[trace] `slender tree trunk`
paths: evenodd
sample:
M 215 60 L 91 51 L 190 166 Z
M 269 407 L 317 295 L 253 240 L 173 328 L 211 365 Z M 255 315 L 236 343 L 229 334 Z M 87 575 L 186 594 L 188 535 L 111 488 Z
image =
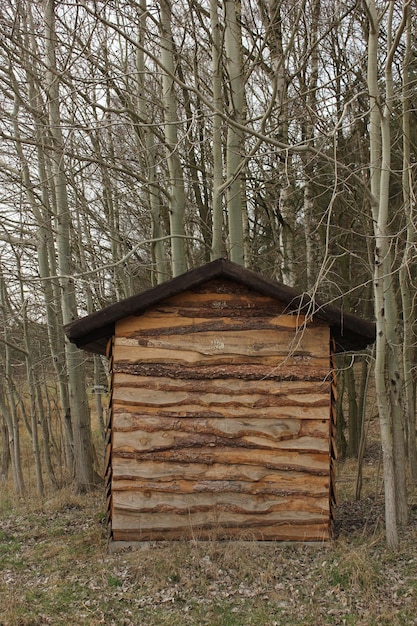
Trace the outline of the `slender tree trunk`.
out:
M 362 365 L 362 372 L 359 407 L 361 418 L 361 429 L 359 446 L 357 458 L 357 474 L 355 490 L 355 500 L 359 501 L 361 496 L 363 472 L 363 461 L 365 452 L 367 431 L 365 424 L 365 420 L 367 404 L 366 400 L 368 390 L 371 371 L 371 366 L 367 359 L 363 358 Z
M 2 382 L 3 389 L 0 388 L 0 408 L 2 415 L 5 420 L 7 428 L 6 429 L 8 437 L 8 446 L 10 453 L 12 471 L 14 488 L 16 495 L 21 496 L 25 495 L 25 485 L 23 475 L 21 460 L 20 437 L 18 419 L 14 405 L 9 403 L 6 399 L 10 396 L 10 391 L 7 387 L 5 390 Z
M 38 421 L 36 397 L 36 385 L 34 373 L 34 365 L 32 360 L 26 312 L 26 306 L 24 303 L 23 322 L 23 333 L 24 345 L 26 353 L 25 357 L 25 361 L 30 404 L 31 430 L 31 437 L 32 447 L 35 463 L 36 478 L 37 492 L 40 497 L 44 492 L 40 446 L 39 444 Z M 22 302 L 24 295 L 22 289 Z
M 0 472 L 0 483 L 6 482 L 8 477 L 10 461 L 11 460 L 10 453 L 9 440 L 8 433 L 8 429 L 5 415 L 2 412 L 1 421 L 1 449 Z
M 162 238 L 164 234 L 161 202 L 159 186 L 157 178 L 156 151 L 154 136 L 152 131 L 147 125 L 150 121 L 148 112 L 145 86 L 146 68 L 144 55 L 147 11 L 147 0 L 139 0 L 139 13 L 138 44 L 136 55 L 137 85 L 137 107 L 140 119 L 145 123 L 139 129 L 146 152 L 145 157 L 146 177 L 148 182 L 147 189 L 147 195 L 149 203 L 152 228 L 152 237 L 154 241 L 151 248 L 154 264 L 153 283 L 159 284 L 167 279 L 169 275 L 166 260 L 164 245 Z
M 211 213 L 207 200 L 203 195 L 200 187 L 199 174 L 200 174 L 203 190 L 208 188 L 208 183 L 204 161 L 205 148 L 204 143 L 204 122 L 197 121 L 195 118 L 201 119 L 202 114 L 196 115 L 197 111 L 201 111 L 201 102 L 196 94 L 197 101 L 194 105 L 194 111 L 191 105 L 190 94 L 187 88 L 182 87 L 183 99 L 186 122 L 184 145 L 187 155 L 187 169 L 189 173 L 189 185 L 193 192 L 195 203 L 200 221 L 200 231 L 204 242 L 203 257 L 205 261 L 209 261 L 212 246 L 211 241 L 212 226 L 211 221 Z M 185 84 L 186 80 L 182 67 L 180 55 L 176 54 L 176 60 L 178 76 L 181 82 Z M 194 80 L 197 85 L 200 83 L 198 71 L 198 64 L 194 62 Z M 196 132 L 199 134 L 197 143 L 193 129 L 194 125 L 198 126 Z M 198 145 L 198 151 L 201 155 L 200 160 L 197 155 L 196 145 Z
M 213 115 L 213 180 L 212 203 L 212 243 L 211 260 L 222 257 L 224 253 L 223 234 L 223 202 L 221 190 L 223 179 L 222 135 L 222 120 L 219 114 L 215 112 Z M 222 80 L 222 69 L 220 27 L 218 15 L 218 5 L 217 0 L 210 0 L 210 14 L 212 38 L 212 74 L 213 96 L 213 105 L 216 111 L 222 111 L 223 107 Z
M 50 430 L 46 413 L 44 408 L 40 382 L 39 377 L 35 375 L 35 379 L 34 383 L 35 387 L 35 399 L 38 418 L 41 428 L 43 443 L 43 448 L 46 471 L 51 485 L 55 488 L 59 487 L 54 470 L 51 455 L 51 451 Z
M 406 464 L 403 403 L 402 395 L 404 390 L 403 381 L 403 366 L 399 330 L 400 322 L 396 300 L 397 286 L 394 281 L 394 275 L 392 271 L 391 251 L 386 249 L 384 268 L 385 316 L 387 347 L 389 388 L 391 404 L 393 431 L 393 446 L 396 495 L 397 523 L 402 526 L 408 525 L 408 514 L 406 480 Z M 389 193 L 391 170 L 391 119 L 394 101 L 393 96 L 393 81 L 392 70 L 393 38 L 392 30 L 394 4 L 390 3 L 387 19 L 388 23 L 387 44 L 389 55 L 385 67 L 385 103 L 381 120 L 381 180 L 380 203 L 383 207 L 382 212 L 388 221 L 389 215 Z M 384 226 L 387 233 L 387 221 Z
M 229 124 L 227 132 L 227 144 L 226 171 L 228 184 L 227 189 L 227 213 L 228 217 L 230 256 L 231 260 L 241 265 L 245 265 L 243 238 L 243 223 L 240 174 L 239 172 L 243 154 L 243 136 L 242 131 Z M 242 60 L 241 29 L 239 24 L 241 8 L 240 0 L 231 1 L 227 0 L 224 2 L 225 20 L 225 44 L 227 76 L 229 92 L 229 109 L 228 114 L 234 121 L 242 122 L 242 111 L 244 103 L 244 86 Z
M 338 458 L 345 459 L 347 448 L 347 443 L 345 433 L 346 421 L 344 411 L 345 377 L 344 376 L 346 356 L 343 354 L 336 355 L 334 360 L 337 374 L 337 388 L 336 411 L 336 447 L 338 454 Z
M 386 371 L 387 349 L 384 286 L 384 277 L 386 273 L 386 256 L 388 251 L 386 226 L 387 218 L 385 206 L 380 200 L 381 180 L 381 123 L 380 116 L 381 104 L 378 83 L 378 65 L 377 60 L 379 23 L 376 8 L 373 0 L 366 0 L 370 17 L 369 24 L 368 55 L 368 84 L 370 103 L 370 174 L 371 191 L 374 197 L 373 213 L 375 238 L 374 282 L 374 294 L 376 325 L 375 372 L 376 397 L 379 415 L 384 470 L 385 512 L 387 542 L 390 548 L 397 549 L 398 543 L 395 478 L 393 451 L 392 418 L 390 407 L 390 397 L 386 387 Z
M 45 304 L 46 318 L 50 352 L 55 374 L 59 387 L 62 421 L 64 428 L 64 444 L 66 468 L 71 476 L 74 470 L 73 439 L 65 356 L 62 349 L 65 339 L 61 307 L 59 286 L 56 279 L 49 277 L 57 275 L 55 244 L 53 238 L 53 213 L 51 208 L 49 191 L 51 177 L 48 173 L 46 162 L 45 113 L 42 99 L 27 60 L 26 76 L 28 87 L 28 92 L 35 112 L 34 119 L 39 182 L 41 199 L 40 207 L 33 191 L 35 187 L 30 178 L 29 166 L 25 158 L 20 141 L 20 133 L 16 119 L 15 124 L 16 147 L 21 163 L 23 179 L 27 196 L 36 221 L 37 228 L 36 243 L 38 266 L 41 282 L 40 286 Z M 27 41 L 27 48 L 37 57 L 36 40 L 32 38 Z M 30 25 L 30 32 L 35 33 L 35 28 L 30 10 L 27 15 Z
M 398 317 L 395 305 L 395 296 L 389 245 L 388 223 L 389 219 L 389 192 L 391 161 L 391 149 L 390 120 L 392 109 L 392 62 L 394 53 L 399 40 L 400 29 L 394 41 L 392 35 L 393 10 L 394 6 L 390 3 L 387 14 L 387 43 L 388 53 L 385 63 L 385 104 L 382 103 L 378 81 L 378 41 L 380 26 L 380 21 L 374 0 L 366 0 L 369 23 L 368 52 L 368 73 L 367 78 L 370 102 L 370 176 L 371 190 L 374 201 L 372 208 L 373 212 L 375 247 L 374 274 L 374 296 L 376 323 L 375 378 L 376 393 L 380 424 L 384 471 L 386 532 L 388 546 L 396 550 L 398 546 L 398 523 L 406 523 L 407 509 L 405 484 L 403 435 L 400 415 L 401 381 L 397 333 Z
M 279 214 L 282 221 L 279 231 L 280 236 L 281 272 L 282 281 L 289 286 L 295 286 L 296 278 L 295 255 L 296 257 L 295 244 L 296 210 L 294 199 L 294 180 L 292 156 L 289 152 L 285 156 L 285 162 L 280 167 Z M 274 40 L 275 57 L 273 60 L 277 83 L 277 93 L 279 109 L 279 140 L 288 145 L 289 139 L 288 131 L 289 127 L 288 92 L 284 53 L 281 13 L 281 3 L 274 0 L 269 0 L 270 10 Z
M 314 190 L 314 161 L 311 155 L 308 155 L 304 163 L 304 203 L 303 208 L 305 227 L 306 262 L 307 288 L 312 289 L 315 284 L 319 273 L 320 259 L 319 252 L 321 248 L 315 213 Z M 306 99 L 307 109 L 306 114 L 308 122 L 306 124 L 305 138 L 313 148 L 315 144 L 315 121 L 317 105 L 317 97 L 316 93 L 318 80 L 318 48 L 317 44 L 320 13 L 320 0 L 313 0 L 311 12 L 310 42 L 311 58 L 310 77 L 307 83 L 307 94 Z
M 361 415 L 359 414 L 358 407 L 355 378 L 353 363 L 344 371 L 344 375 L 346 383 L 346 387 L 348 398 L 348 423 L 349 437 L 347 455 L 353 457 L 357 457 L 359 446 L 361 427 Z
M 293 160 L 289 150 L 286 154 L 282 153 L 273 166 L 276 171 L 276 175 L 271 182 L 273 198 L 272 203 L 277 209 L 267 213 L 272 233 L 272 241 L 278 251 L 278 260 L 274 274 L 278 280 L 290 286 L 295 286 L 296 280 L 295 238 L 296 210 L 294 199 L 294 183 Z M 283 25 L 282 20 L 283 4 L 274 0 L 258 0 L 259 7 L 266 30 L 266 35 L 265 39 L 271 52 L 271 66 L 274 76 L 278 121 L 276 134 L 276 139 L 287 145 L 290 139 L 288 134 L 289 126 L 288 91 L 286 65 L 286 53 L 284 49 Z
M 412 282 L 415 278 L 415 272 L 413 268 L 413 260 L 416 238 L 413 213 L 412 191 L 413 187 L 413 171 L 411 157 L 411 137 L 410 116 L 412 107 L 411 94 L 412 85 L 411 78 L 412 44 L 412 35 L 411 28 L 412 24 L 413 8 L 410 3 L 408 10 L 406 29 L 406 44 L 402 70 L 403 74 L 402 97 L 403 151 L 402 187 L 404 211 L 406 222 L 406 231 L 407 235 L 400 272 L 400 282 L 403 322 L 403 368 L 406 429 L 407 435 L 407 450 L 411 476 L 413 481 L 417 482 L 416 416 L 416 400 L 415 396 L 416 386 L 414 371 L 416 353 L 415 346 L 415 336 L 413 330 L 416 313 L 413 294 Z
M 0 410 L 3 416 L 6 421 L 9 440 L 9 447 L 11 455 L 12 472 L 15 490 L 16 494 L 20 496 L 25 495 L 25 484 L 22 470 L 19 422 L 13 388 L 13 375 L 11 359 L 8 326 L 6 319 L 9 317 L 9 309 L 7 293 L 4 278 L 0 272 L 0 313 L 3 323 L 3 336 L 5 348 L 4 357 L 5 375 L 0 387 Z
M 34 373 L 35 369 L 31 348 L 28 328 L 27 305 L 25 298 L 20 257 L 16 253 L 16 269 L 20 284 L 20 297 L 22 305 L 22 309 L 23 347 L 28 388 L 30 411 L 30 427 L 27 419 L 24 417 L 30 437 L 35 464 L 35 468 L 37 492 L 39 496 L 43 496 L 44 490 L 40 446 L 39 441 L 37 407 L 36 400 L 36 386 Z M 23 401 L 21 403 L 23 415 L 26 410 Z
M 51 153 L 54 187 L 56 199 L 57 231 L 56 238 L 60 277 L 62 315 L 64 324 L 69 323 L 78 317 L 77 313 L 74 282 L 72 276 L 70 238 L 70 215 L 65 172 L 65 162 L 59 105 L 59 74 L 56 61 L 55 4 L 54 0 L 45 0 L 46 81 L 51 141 Z M 88 404 L 84 380 L 83 357 L 75 345 L 66 340 L 65 345 L 66 359 L 70 394 L 71 422 L 73 427 L 76 487 L 78 492 L 85 492 L 92 487 L 96 479 L 93 466 L 93 451 Z
M 161 0 L 160 5 L 161 49 L 161 65 L 167 71 L 162 71 L 162 97 L 164 108 L 164 126 L 167 160 L 170 179 L 170 218 L 171 252 L 172 273 L 174 277 L 179 275 L 186 271 L 185 242 L 185 197 L 183 173 L 178 151 L 178 128 L 177 99 L 173 77 L 174 73 L 174 47 L 171 29 L 171 0 Z

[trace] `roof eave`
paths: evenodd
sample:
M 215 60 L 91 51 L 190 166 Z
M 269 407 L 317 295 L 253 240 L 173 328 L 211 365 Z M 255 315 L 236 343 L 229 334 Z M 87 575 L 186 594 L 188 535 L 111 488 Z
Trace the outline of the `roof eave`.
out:
M 114 333 L 115 322 L 128 316 L 141 314 L 150 307 L 187 290 L 195 288 L 208 281 L 221 277 L 246 286 L 261 293 L 275 298 L 285 304 L 289 313 L 297 312 L 326 321 L 331 328 L 341 351 L 351 350 L 351 346 L 358 346 L 358 350 L 364 348 L 375 340 L 375 327 L 373 323 L 343 312 L 332 305 L 325 305 L 313 300 L 306 294 L 300 294 L 293 289 L 270 280 L 227 260 L 218 259 L 201 267 L 189 271 L 177 277 L 89 315 L 74 321 L 65 326 L 65 332 L 69 340 L 80 348 L 94 353 L 105 354 L 108 340 Z

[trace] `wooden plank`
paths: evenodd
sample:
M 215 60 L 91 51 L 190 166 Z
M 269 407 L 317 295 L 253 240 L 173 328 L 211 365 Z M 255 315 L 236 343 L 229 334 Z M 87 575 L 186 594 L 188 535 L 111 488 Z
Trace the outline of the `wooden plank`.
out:
M 282 510 L 274 510 L 270 512 L 263 511 L 250 513 L 246 510 L 240 512 L 224 505 L 220 505 L 211 510 L 206 507 L 191 509 L 184 508 L 182 514 L 171 512 L 161 512 L 157 514 L 150 512 L 140 513 L 134 508 L 130 511 L 122 510 L 114 505 L 114 500 L 119 494 L 115 493 L 113 497 L 112 526 L 113 534 L 119 529 L 146 530 L 178 530 L 189 531 L 194 528 L 221 528 L 234 527 L 244 529 L 275 524 L 309 524 L 328 523 L 329 519 L 328 502 L 326 509 L 313 511 L 289 510 L 282 504 Z
M 144 387 L 140 388 L 116 384 L 113 390 L 112 399 L 113 404 L 124 403 L 132 403 L 136 406 L 172 406 L 191 405 L 195 404 L 201 407 L 226 406 L 233 405 L 256 409 L 268 407 L 295 406 L 309 408 L 326 408 L 328 413 L 328 405 L 329 401 L 328 394 L 307 394 L 300 396 L 293 394 L 284 395 L 272 393 L 256 393 L 254 389 L 248 388 L 245 394 L 243 390 L 239 393 L 232 393 L 232 390 L 224 393 L 212 393 L 208 390 L 204 393 L 198 391 L 194 392 L 185 389 L 171 390 L 157 389 Z
M 224 380 L 232 378 L 244 380 L 305 381 L 315 381 L 320 382 L 326 380 L 329 373 L 328 363 L 323 361 L 318 365 L 307 367 L 303 363 L 283 361 L 276 366 L 264 365 L 260 363 L 248 363 L 236 365 L 235 363 L 226 363 L 210 365 L 198 363 L 190 365 L 182 363 L 155 363 L 149 362 L 143 363 L 139 361 L 134 363 L 122 360 L 114 364 L 114 371 L 120 373 L 153 377 L 170 377 L 174 379 L 191 380 L 211 380 L 215 379 Z
M 321 465 L 317 472 L 311 471 L 305 473 L 302 468 L 273 467 L 267 466 L 261 462 L 224 464 L 216 463 L 209 464 L 204 462 L 185 463 L 180 460 L 168 459 L 150 459 L 143 454 L 139 464 L 135 456 L 122 455 L 114 454 L 112 467 L 113 479 L 126 478 L 159 481 L 164 481 L 181 479 L 194 481 L 209 480 L 246 481 L 279 480 L 283 488 L 292 488 L 295 484 L 302 489 L 309 481 L 327 484 L 329 480 L 329 464 L 323 469 Z
M 116 381 L 111 399 L 128 401 L 132 398 L 136 404 L 164 405 L 192 403 L 200 399 L 201 405 L 226 404 L 235 403 L 256 408 L 271 406 L 305 406 L 328 407 L 329 403 L 328 393 L 285 394 L 276 392 L 272 389 L 270 391 L 266 390 L 259 393 L 256 385 L 248 386 L 241 385 L 240 391 L 229 388 L 225 385 L 224 390 L 216 389 L 211 392 L 209 383 L 204 391 L 190 391 L 184 386 L 177 384 L 170 388 L 159 388 L 155 385 L 138 387 L 121 384 Z
M 329 418 L 328 396 L 316 394 L 306 397 L 305 402 L 298 396 L 281 396 L 273 394 L 222 394 L 202 393 L 183 391 L 165 391 L 161 390 L 131 387 L 117 386 L 113 392 L 113 409 L 127 405 L 126 412 L 152 413 L 153 409 L 170 409 L 177 412 L 183 410 L 189 413 L 195 407 L 197 413 L 206 408 L 216 411 L 226 410 L 232 408 L 242 411 L 242 416 L 246 413 L 262 414 L 262 409 L 275 409 L 275 414 L 279 413 L 281 408 L 286 409 L 290 408 L 299 409 L 303 413 Z
M 218 312 L 216 317 L 211 316 L 207 318 L 200 316 L 205 313 L 200 311 L 199 316 L 194 318 L 187 313 L 187 309 L 176 307 L 170 307 L 163 310 L 159 309 L 152 309 L 147 311 L 140 316 L 131 316 L 117 322 L 116 329 L 116 336 L 136 337 L 139 332 L 143 337 L 151 334 L 157 336 L 161 331 L 165 334 L 199 333 L 203 331 L 217 331 L 226 332 L 232 330 L 268 329 L 272 330 L 287 329 L 300 330 L 308 326 L 320 327 L 322 323 L 312 322 L 301 315 L 291 314 L 260 315 L 258 310 L 257 316 L 245 317 L 225 316 L 222 312 Z
M 213 480 L 204 479 L 198 480 L 187 480 L 180 476 L 171 480 L 161 480 L 132 478 L 129 476 L 125 478 L 112 475 L 112 491 L 132 491 L 146 493 L 154 493 L 161 492 L 167 494 L 180 493 L 185 494 L 210 492 L 219 494 L 236 493 L 250 494 L 261 496 L 292 496 L 329 497 L 329 481 L 328 477 L 309 475 L 308 480 L 299 472 L 292 472 L 290 476 L 281 471 L 268 474 L 259 480 L 229 480 L 225 479 Z
M 185 538 L 189 537 L 191 533 L 195 534 L 202 530 L 211 530 L 217 532 L 223 532 L 227 529 L 234 528 L 241 531 L 269 526 L 275 526 L 276 530 L 283 525 L 295 527 L 321 523 L 330 526 L 330 512 L 316 512 L 304 513 L 300 511 L 286 512 L 281 511 L 268 513 L 238 513 L 224 510 L 220 507 L 212 510 L 186 511 L 181 515 L 173 512 L 143 513 L 137 514 L 120 510 L 115 508 L 112 515 L 112 532 L 128 530 L 144 533 L 165 533 L 165 540 L 170 533 L 177 533 L 177 537 Z
M 262 449 L 227 448 L 219 449 L 212 447 L 206 448 L 191 448 L 145 452 L 138 452 L 131 450 L 113 448 L 113 456 L 135 459 L 141 463 L 147 461 L 175 462 L 186 465 L 195 463 L 210 466 L 214 464 L 220 464 L 224 467 L 230 465 L 263 465 L 269 469 L 282 469 L 302 471 L 308 473 L 329 475 L 329 452 L 306 452 L 282 450 L 277 454 L 276 450 Z
M 324 407 L 289 406 L 253 407 L 226 404 L 219 406 L 210 405 L 206 407 L 197 404 L 193 405 L 188 404 L 161 406 L 152 406 L 148 404 L 143 405 L 141 402 L 136 403 L 133 398 L 122 401 L 114 401 L 113 412 L 127 412 L 131 409 L 133 413 L 139 412 L 143 416 L 158 416 L 162 418 L 223 418 L 227 419 L 240 418 L 258 418 L 262 416 L 267 419 L 290 419 L 294 418 L 299 419 L 328 420 L 328 410 Z
M 319 368 L 328 374 L 328 358 L 324 356 L 316 356 L 312 353 L 303 353 L 288 355 L 285 349 L 279 355 L 274 350 L 264 354 L 254 354 L 246 350 L 243 346 L 233 349 L 229 352 L 211 350 L 205 347 L 200 347 L 194 350 L 183 350 L 173 345 L 169 348 L 142 347 L 139 351 L 136 346 L 115 346 L 115 367 L 117 362 L 144 364 L 152 363 L 165 364 L 176 364 L 184 366 L 193 365 L 209 365 L 213 366 L 224 365 L 255 365 L 268 366 L 272 368 L 284 367 L 288 369 L 295 367 L 312 368 Z
M 218 528 L 194 528 L 184 527 L 177 529 L 162 530 L 120 529 L 116 530 L 113 535 L 114 541 L 129 542 L 158 541 L 169 541 L 181 539 L 210 540 L 214 538 L 218 540 L 264 541 L 301 542 L 322 542 L 330 539 L 328 521 L 315 524 L 284 524 L 261 525 L 247 529 L 238 527 Z
M 184 525 L 178 528 L 151 529 L 138 527 L 126 529 L 120 528 L 115 529 L 113 536 L 114 540 L 137 541 L 167 541 L 179 539 L 186 539 L 203 540 L 208 539 L 227 540 L 231 539 L 257 541 L 326 541 L 329 537 L 329 520 L 319 520 L 315 522 L 303 521 L 289 523 L 284 521 L 271 523 L 252 520 L 251 526 L 240 526 L 230 523 L 226 526 L 205 526 L 201 525 L 192 527 Z
M 268 437 L 278 440 L 292 438 L 300 435 L 301 427 L 301 420 L 287 420 L 255 418 L 245 420 L 237 418 L 228 420 L 221 418 L 204 419 L 182 418 L 175 419 L 149 416 L 126 412 L 117 414 L 114 427 L 114 432 L 131 432 L 134 437 L 134 431 L 140 431 L 150 433 L 163 433 L 180 431 L 184 433 L 198 433 L 237 438 L 252 435 Z
M 134 336 L 125 336 L 118 334 L 115 339 L 114 350 L 115 359 L 121 358 L 123 351 L 119 348 L 126 347 L 140 348 L 140 353 L 145 348 L 151 348 L 167 350 L 176 350 L 196 352 L 203 355 L 224 354 L 231 354 L 251 356 L 267 355 L 304 356 L 322 356 L 328 360 L 328 348 L 329 329 L 325 327 L 312 329 L 307 328 L 295 333 L 292 329 L 279 330 L 253 330 L 231 331 L 220 333 L 216 331 L 180 334 L 176 335 L 141 336 L 139 332 Z
M 221 493 L 206 491 L 198 493 L 168 493 L 161 492 L 129 490 L 129 491 L 113 491 L 113 511 L 124 517 L 131 514 L 136 517 L 146 517 L 151 526 L 157 527 L 158 523 L 154 518 L 165 517 L 171 519 L 184 515 L 188 517 L 194 513 L 202 513 L 215 514 L 218 519 L 219 514 L 225 519 L 233 520 L 236 515 L 254 515 L 277 516 L 276 519 L 296 519 L 300 517 L 305 520 L 315 516 L 326 516 L 329 512 L 329 504 L 328 493 L 324 496 L 315 496 L 290 494 L 291 496 L 267 496 L 229 491 L 225 494 Z
M 116 414 L 114 431 L 126 431 L 143 430 L 147 432 L 169 431 L 198 432 L 239 437 L 250 434 L 255 434 L 273 437 L 277 439 L 291 438 L 295 436 L 310 436 L 329 439 L 329 433 L 328 420 L 324 419 L 319 420 L 305 419 L 266 419 L 259 417 L 243 419 L 237 417 L 232 419 L 216 418 L 189 418 L 185 417 L 173 418 L 162 418 L 158 416 L 147 416 L 140 413 L 121 412 Z
M 328 524 L 323 523 L 319 524 L 289 525 L 284 524 L 280 525 L 264 526 L 247 530 L 239 528 L 213 529 L 181 529 L 177 531 L 152 531 L 130 530 L 117 530 L 112 538 L 116 546 L 140 544 L 145 541 L 174 541 L 180 539 L 191 539 L 201 541 L 216 539 L 216 541 L 244 541 L 321 542 L 326 541 L 330 538 Z
M 114 337 L 112 337 L 107 341 L 106 348 L 106 356 L 108 360 L 110 360 L 112 356 L 113 343 Z
M 310 452 L 311 453 L 329 453 L 329 443 L 327 439 L 322 439 L 305 436 L 301 437 L 294 437 L 290 439 L 275 438 L 269 435 L 264 436 L 256 435 L 244 435 L 229 437 L 218 435 L 213 433 L 189 432 L 172 431 L 156 432 L 152 433 L 142 430 L 134 431 L 114 431 L 113 436 L 113 452 L 154 452 L 166 450 L 180 450 L 188 448 L 204 448 L 208 446 L 219 448 L 226 448 L 230 447 L 263 450 Z
M 207 282 L 207 290 L 199 293 L 195 290 L 189 290 L 171 297 L 163 302 L 163 307 L 178 307 L 182 309 L 212 309 L 217 312 L 231 308 L 238 309 L 240 313 L 242 310 L 267 309 L 273 308 L 277 311 L 281 312 L 284 308 L 281 302 L 269 296 L 260 294 L 251 290 L 239 293 L 233 290 L 222 289 L 221 291 L 213 289 L 212 292 Z
M 140 388 L 146 388 L 167 391 L 192 391 L 200 393 L 246 393 L 272 394 L 282 396 L 295 396 L 298 402 L 308 402 L 307 396 L 313 397 L 317 394 L 326 398 L 326 404 L 328 404 L 330 385 L 329 381 L 272 381 L 268 380 L 248 381 L 230 378 L 226 380 L 219 379 L 199 380 L 177 378 L 177 379 L 147 376 L 116 372 L 113 378 L 113 387 Z
M 308 436 L 329 439 L 329 425 L 326 419 L 317 420 L 307 419 L 290 419 L 282 420 L 278 418 L 266 419 L 259 417 L 243 419 L 238 417 L 230 419 L 218 418 L 189 418 L 185 417 L 171 418 L 156 416 L 148 416 L 141 413 L 121 412 L 116 414 L 114 431 L 129 431 L 142 430 L 146 432 L 169 431 L 198 432 L 237 437 L 251 434 L 256 434 L 277 439 L 291 438 L 295 436 Z
M 122 335 L 119 331 L 115 338 L 115 349 L 120 346 L 147 347 L 188 350 L 196 350 L 205 354 L 231 353 L 242 354 L 316 354 L 324 356 L 328 359 L 328 345 L 329 329 L 325 327 L 315 328 L 308 327 L 297 331 L 291 328 L 287 329 L 273 330 L 256 328 L 252 330 L 229 330 L 225 332 L 212 331 L 178 334 L 171 334 L 167 333 L 156 335 L 143 335 L 139 332 Z

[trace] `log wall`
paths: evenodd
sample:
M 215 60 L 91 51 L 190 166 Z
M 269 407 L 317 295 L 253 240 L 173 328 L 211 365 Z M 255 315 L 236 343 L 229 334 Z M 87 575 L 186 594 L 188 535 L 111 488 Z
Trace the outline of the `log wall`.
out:
M 286 314 L 279 302 L 232 283 L 213 281 L 194 291 L 175 296 L 138 317 L 131 316 L 117 323 L 111 354 L 112 380 L 110 453 L 108 457 L 109 505 L 112 540 L 129 541 L 211 537 L 268 540 L 321 540 L 329 537 L 331 516 L 330 411 L 331 383 L 329 359 L 329 327 L 319 323 L 304 324 L 304 317 Z

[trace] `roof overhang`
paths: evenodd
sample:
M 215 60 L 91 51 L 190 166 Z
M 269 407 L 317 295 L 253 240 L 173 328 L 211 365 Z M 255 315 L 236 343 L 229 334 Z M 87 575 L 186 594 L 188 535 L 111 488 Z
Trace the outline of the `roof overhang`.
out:
M 308 317 L 326 322 L 329 326 L 338 352 L 362 350 L 375 341 L 375 324 L 328 304 L 322 303 L 305 293 L 301 293 L 280 283 L 266 278 L 233 262 L 223 259 L 218 259 L 205 265 L 189 271 L 181 275 L 70 323 L 65 326 L 65 332 L 68 338 L 80 348 L 98 354 L 105 354 L 108 340 L 113 336 L 116 322 L 131 315 L 141 315 L 149 308 L 157 305 L 171 297 L 197 287 L 211 280 L 222 278 L 243 285 L 264 295 L 269 296 L 284 304 L 288 313 L 299 313 Z

